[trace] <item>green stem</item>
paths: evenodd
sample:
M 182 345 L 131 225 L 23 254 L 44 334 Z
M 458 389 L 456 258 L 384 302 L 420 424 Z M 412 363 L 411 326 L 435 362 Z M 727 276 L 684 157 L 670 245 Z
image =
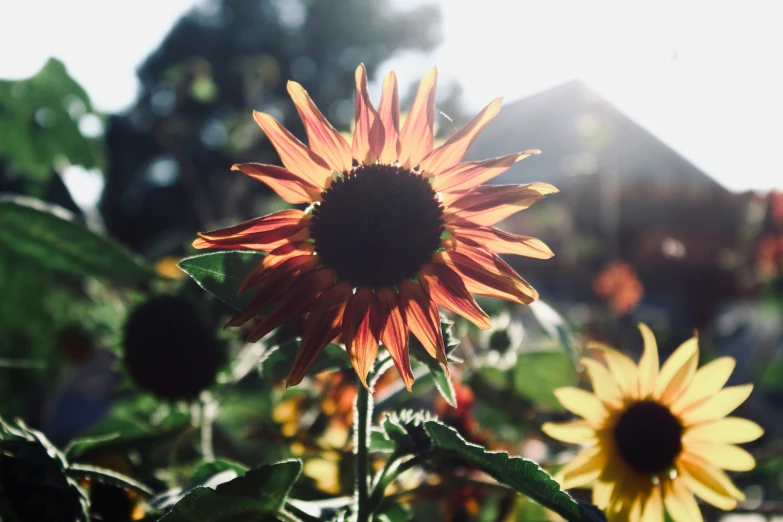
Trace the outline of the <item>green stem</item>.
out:
M 427 455 L 422 454 L 414 457 L 400 464 L 398 460 L 404 456 L 393 453 L 382 472 L 374 487 L 369 501 L 370 509 L 372 513 L 376 512 L 380 507 L 385 497 L 385 490 L 404 472 L 416 466 L 421 464 L 427 460 Z
M 357 511 L 357 522 L 369 522 L 371 515 L 368 502 L 369 498 L 370 465 L 369 458 L 369 431 L 372 407 L 372 402 L 369 392 L 359 381 L 357 387 L 357 395 L 355 409 L 355 444 L 357 459 L 356 485 Z

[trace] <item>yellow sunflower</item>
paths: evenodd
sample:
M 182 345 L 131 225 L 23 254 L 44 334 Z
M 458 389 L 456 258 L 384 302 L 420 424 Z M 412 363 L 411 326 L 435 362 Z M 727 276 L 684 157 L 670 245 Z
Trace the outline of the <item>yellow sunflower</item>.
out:
M 693 494 L 724 510 L 733 509 L 744 496 L 722 470 L 745 471 L 755 467 L 753 456 L 733 444 L 753 441 L 763 434 L 762 428 L 747 419 L 726 416 L 746 400 L 752 389 L 751 384 L 723 388 L 735 366 L 734 358 L 721 357 L 698 369 L 698 339 L 694 337 L 682 344 L 660 368 L 655 338 L 647 326 L 639 324 L 645 348 L 638 367 L 630 358 L 604 345 L 594 344 L 587 346 L 599 351 L 608 366 L 588 358 L 582 359 L 595 393 L 571 387 L 556 389 L 555 394 L 563 406 L 584 419 L 561 424 L 549 423 L 543 425 L 544 432 L 556 439 L 587 446 L 559 473 L 564 489 L 592 484 L 594 503 L 606 511 L 610 521 L 663 522 L 664 507 L 676 522 L 698 522 L 703 520 Z
M 501 98 L 495 99 L 470 122 L 440 146 L 435 149 L 433 131 L 437 71 L 434 67 L 422 80 L 405 124 L 400 128 L 398 89 L 394 71 L 385 76 L 378 110 L 369 99 L 365 66 L 356 68 L 356 104 L 355 127 L 351 145 L 323 116 L 300 84 L 290 81 L 287 87 L 307 132 L 309 148 L 300 142 L 270 115 L 254 111 L 254 118 L 275 147 L 285 167 L 257 164 L 240 164 L 232 167 L 270 186 L 289 204 L 310 204 L 307 210 L 285 210 L 225 229 L 204 233 L 192 244 L 197 248 L 240 249 L 269 252 L 265 258 L 246 278 L 239 291 L 256 291 L 249 304 L 230 321 L 231 327 L 244 324 L 272 304 L 274 308 L 254 325 L 247 341 L 255 342 L 290 318 L 308 313 L 300 347 L 286 382 L 288 386 L 299 383 L 314 360 L 327 344 L 340 335 L 358 375 L 364 383 L 383 342 L 409 390 L 413 381 L 408 352 L 409 333 L 413 333 L 433 357 L 446 365 L 438 306 L 463 316 L 484 330 L 491 324 L 470 293 L 528 304 L 539 294 L 496 254 L 513 254 L 539 258 L 551 258 L 552 252 L 538 239 L 509 234 L 492 226 L 557 189 L 547 184 L 479 186 L 538 150 L 530 150 L 488 160 L 462 163 L 462 159 L 475 137 L 500 110 Z

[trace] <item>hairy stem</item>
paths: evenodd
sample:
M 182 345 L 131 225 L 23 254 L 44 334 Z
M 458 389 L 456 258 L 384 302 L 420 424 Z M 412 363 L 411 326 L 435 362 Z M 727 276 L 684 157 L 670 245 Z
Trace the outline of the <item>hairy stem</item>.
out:
M 357 459 L 356 478 L 357 522 L 369 522 L 370 518 L 369 501 L 370 461 L 369 460 L 369 436 L 372 406 L 372 401 L 369 391 L 358 381 L 354 416 L 355 422 L 355 448 Z

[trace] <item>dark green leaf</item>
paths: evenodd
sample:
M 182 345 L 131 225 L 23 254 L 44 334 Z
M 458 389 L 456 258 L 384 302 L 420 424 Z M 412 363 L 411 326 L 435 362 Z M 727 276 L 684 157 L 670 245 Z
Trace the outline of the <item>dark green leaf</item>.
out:
M 148 279 L 154 275 L 153 271 L 132 253 L 105 237 L 101 236 L 74 222 L 71 214 L 62 208 L 46 204 L 35 199 L 18 196 L 2 196 L 0 202 L 0 248 L 6 249 L 37 265 L 50 270 L 80 275 L 88 275 L 126 282 L 134 282 Z
M 281 345 L 272 347 L 266 350 L 262 355 L 259 363 L 262 377 L 269 379 L 284 379 L 288 374 L 300 345 L 300 341 L 290 341 Z M 351 363 L 344 348 L 336 344 L 328 344 L 309 369 L 308 374 L 314 374 L 327 371 L 333 371 L 350 367 Z
M 289 498 L 286 503 L 286 510 L 296 516 L 304 522 L 319 522 L 332 519 L 340 513 L 345 512 L 354 501 L 353 497 L 339 497 L 320 500 L 303 501 L 303 500 Z
M 243 280 L 254 267 L 263 260 L 264 253 L 253 251 L 215 251 L 189 257 L 181 260 L 177 265 L 191 277 L 205 290 L 236 310 L 241 309 L 247 304 L 253 293 L 245 293 L 239 297 L 238 290 Z
M 606 520 L 602 513 L 592 506 L 580 504 L 560 488 L 559 484 L 534 462 L 520 457 L 510 457 L 507 453 L 488 451 L 480 446 L 466 442 L 453 428 L 444 425 L 437 421 L 429 420 L 424 423 L 424 427 L 429 436 L 436 451 L 461 458 L 485 472 L 499 482 L 528 497 L 560 515 L 570 522 L 602 522 Z
M 426 411 L 403 410 L 399 412 L 386 413 L 384 419 L 381 423 L 381 427 L 387 439 L 393 443 L 395 451 L 400 454 L 419 454 L 431 450 L 431 442 L 424 428 L 426 422 L 433 419 L 433 415 Z M 381 442 L 385 447 L 388 443 Z
M 407 522 L 412 520 L 412 513 L 407 509 L 399 504 L 393 503 L 384 503 L 379 512 L 374 515 L 374 522 Z
M 147 487 L 131 478 L 111 470 L 94 466 L 79 464 L 74 464 L 69 467 L 68 472 L 69 476 L 80 478 L 91 478 L 145 495 L 150 495 L 153 493 Z
M 282 508 L 290 490 L 302 469 L 301 461 L 291 460 L 268 465 L 263 465 L 248 471 L 245 475 L 219 485 L 214 489 L 199 487 L 194 489 L 175 505 L 171 512 L 161 518 L 161 522 L 253 522 L 265 520 L 274 520 L 273 515 Z

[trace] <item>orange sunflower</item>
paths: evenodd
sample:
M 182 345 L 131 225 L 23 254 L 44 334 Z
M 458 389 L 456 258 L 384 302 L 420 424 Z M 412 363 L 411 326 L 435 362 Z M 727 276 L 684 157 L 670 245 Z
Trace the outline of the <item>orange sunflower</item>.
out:
M 248 163 L 231 167 L 270 186 L 289 204 L 310 204 L 306 210 L 286 210 L 201 235 L 192 245 L 197 248 L 252 250 L 268 252 L 263 261 L 248 274 L 239 291 L 256 291 L 248 304 L 228 324 L 239 327 L 273 304 L 272 310 L 254 325 L 247 340 L 253 343 L 290 318 L 308 313 L 300 347 L 285 384 L 298 384 L 326 344 L 341 336 L 355 370 L 365 384 L 381 343 L 387 348 L 408 390 L 414 381 L 408 353 L 409 332 L 414 334 L 432 357 L 446 365 L 446 354 L 441 333 L 438 306 L 459 314 L 485 330 L 491 321 L 474 300 L 471 293 L 528 304 L 538 298 L 538 293 L 496 254 L 502 253 L 549 259 L 554 254 L 539 240 L 504 232 L 492 226 L 557 189 L 547 184 L 479 186 L 538 150 L 530 150 L 488 160 L 462 163 L 462 158 L 477 135 L 501 109 L 501 98 L 495 99 L 470 122 L 439 147 L 434 148 L 433 128 L 437 71 L 434 67 L 422 80 L 408 117 L 400 129 L 397 79 L 393 71 L 384 78 L 380 107 L 376 110 L 369 98 L 365 66 L 357 67 L 355 129 L 351 146 L 323 116 L 300 84 L 290 81 L 287 87 L 305 127 L 310 147 L 305 146 L 269 114 L 254 112 L 255 119 L 277 151 L 285 167 Z
M 676 522 L 699 522 L 703 519 L 693 494 L 721 509 L 730 510 L 745 497 L 722 470 L 747 471 L 755 466 L 754 457 L 734 444 L 754 441 L 763 434 L 762 428 L 752 421 L 728 415 L 748 398 L 753 388 L 751 384 L 723 388 L 735 366 L 734 358 L 721 357 L 698 369 L 698 340 L 695 336 L 682 344 L 660 368 L 655 338 L 647 326 L 639 324 L 644 343 L 644 352 L 637 366 L 630 358 L 604 345 L 592 344 L 603 357 L 607 367 L 593 359 L 582 359 L 595 393 L 569 387 L 557 389 L 554 393 L 564 407 L 583 419 L 565 423 L 545 423 L 542 428 L 550 436 L 561 441 L 584 444 L 585 448 L 559 472 L 559 478 L 564 488 L 593 485 L 593 503 L 605 510 L 610 522 L 664 522 L 664 508 Z

